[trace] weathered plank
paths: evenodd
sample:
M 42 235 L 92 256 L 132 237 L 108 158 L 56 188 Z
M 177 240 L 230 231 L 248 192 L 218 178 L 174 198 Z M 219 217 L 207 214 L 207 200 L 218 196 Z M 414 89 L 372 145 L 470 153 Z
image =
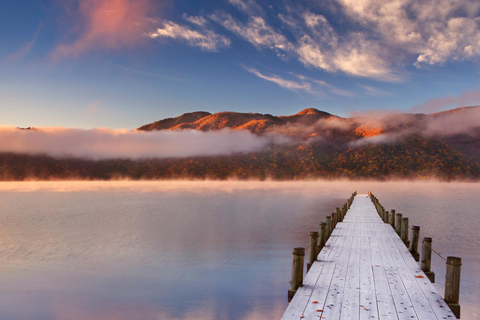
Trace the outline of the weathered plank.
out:
M 399 320 L 408 319 L 456 319 L 453 314 L 416 262 L 405 245 L 390 224 L 386 224 L 378 214 L 373 203 L 367 195 L 357 195 L 342 222 L 337 224 L 325 246 L 319 254 L 318 259 L 304 278 L 304 286 L 299 288 L 281 319 L 305 319 L 360 320 L 393 319 Z

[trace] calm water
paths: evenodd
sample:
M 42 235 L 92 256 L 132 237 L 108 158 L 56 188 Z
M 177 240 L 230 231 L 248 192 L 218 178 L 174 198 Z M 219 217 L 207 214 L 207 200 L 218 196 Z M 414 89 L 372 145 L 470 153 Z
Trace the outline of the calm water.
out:
M 342 205 L 354 189 L 360 192 L 373 191 L 387 209 L 393 208 L 410 218 L 410 225 L 421 225 L 421 234 L 432 236 L 435 249 L 445 255 L 458 255 L 463 259 L 461 293 L 462 319 L 480 319 L 480 184 L 456 183 L 352 182 L 60 182 L 24 182 L 20 183 L 0 183 L 0 318 L 17 320 L 96 319 L 106 320 L 193 319 L 279 319 L 287 306 L 286 295 L 289 284 L 292 247 L 307 245 L 309 231 L 316 230 L 318 223 L 337 206 Z M 435 255 L 432 265 L 438 280 L 436 286 L 443 296 L 445 262 Z

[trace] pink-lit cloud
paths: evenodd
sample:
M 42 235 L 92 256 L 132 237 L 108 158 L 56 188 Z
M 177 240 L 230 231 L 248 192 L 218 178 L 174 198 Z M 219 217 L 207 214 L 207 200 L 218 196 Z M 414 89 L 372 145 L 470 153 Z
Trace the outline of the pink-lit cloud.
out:
M 83 0 L 81 1 L 73 0 L 62 2 L 69 22 L 73 24 L 71 29 L 70 40 L 60 43 L 53 52 L 53 59 L 61 59 L 67 57 L 76 57 L 90 50 L 115 50 L 135 47 L 145 40 L 144 34 L 151 27 L 148 15 L 155 11 L 151 1 L 149 0 Z
M 247 131 L 237 131 L 225 130 L 205 132 L 191 130 L 175 131 L 154 131 L 150 132 L 106 129 L 97 129 L 87 130 L 63 128 L 48 128 L 29 130 L 23 130 L 13 127 L 0 127 L 0 152 L 24 153 L 29 154 L 45 154 L 56 157 L 77 157 L 93 159 L 124 158 L 136 159 L 199 156 L 209 156 L 258 151 L 272 143 L 279 143 L 289 141 L 284 136 L 274 135 L 259 137 Z

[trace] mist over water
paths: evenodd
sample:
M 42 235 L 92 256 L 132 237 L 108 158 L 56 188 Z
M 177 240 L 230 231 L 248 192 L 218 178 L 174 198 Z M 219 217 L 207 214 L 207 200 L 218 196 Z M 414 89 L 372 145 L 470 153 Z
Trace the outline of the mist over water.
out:
M 307 246 L 309 232 L 315 230 L 325 216 L 344 203 L 354 189 L 364 193 L 371 189 L 388 211 L 392 208 L 410 218 L 410 225 L 421 225 L 421 236 L 432 236 L 434 248 L 445 256 L 452 255 L 463 257 L 461 293 L 462 319 L 480 318 L 480 279 L 478 272 L 480 265 L 480 222 L 479 215 L 480 183 L 310 181 L 306 182 L 200 181 L 129 181 L 83 182 L 64 181 L 60 182 L 18 182 L 0 183 L 0 295 L 0 319 L 32 319 L 120 319 L 279 319 L 287 306 L 286 295 L 289 284 L 292 247 Z M 445 262 L 434 255 L 432 266 L 436 273 L 438 290 L 443 295 Z

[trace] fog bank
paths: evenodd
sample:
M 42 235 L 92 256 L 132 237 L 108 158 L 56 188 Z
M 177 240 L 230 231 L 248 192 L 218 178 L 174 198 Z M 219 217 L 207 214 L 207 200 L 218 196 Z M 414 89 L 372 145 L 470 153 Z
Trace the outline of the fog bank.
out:
M 199 156 L 210 156 L 259 151 L 272 143 L 280 143 L 289 141 L 286 137 L 279 135 L 268 135 L 260 137 L 248 131 L 241 130 L 237 131 L 225 130 L 204 132 L 191 130 L 173 131 L 153 131 L 149 132 L 107 129 L 93 129 L 89 130 L 62 128 L 47 128 L 26 130 L 13 127 L 0 127 L 0 152 L 24 153 L 29 154 L 45 154 L 56 157 L 72 157 L 85 158 L 97 160 L 101 159 L 122 158 L 136 159 Z

